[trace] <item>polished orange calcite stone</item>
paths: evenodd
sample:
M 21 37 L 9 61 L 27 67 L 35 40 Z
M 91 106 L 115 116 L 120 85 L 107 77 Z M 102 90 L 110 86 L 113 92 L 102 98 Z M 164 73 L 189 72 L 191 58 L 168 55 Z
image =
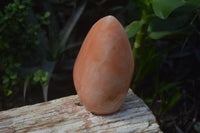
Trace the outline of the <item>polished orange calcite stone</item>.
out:
M 74 66 L 73 75 L 74 82 L 77 93 L 81 101 L 88 111 L 97 114 L 110 114 L 116 112 L 120 107 L 124 101 L 129 88 L 134 68 L 133 54 L 132 53 L 130 44 L 126 34 L 122 26 L 116 18 L 112 16 L 107 16 L 102 18 L 93 25 L 85 39 L 80 50 Z

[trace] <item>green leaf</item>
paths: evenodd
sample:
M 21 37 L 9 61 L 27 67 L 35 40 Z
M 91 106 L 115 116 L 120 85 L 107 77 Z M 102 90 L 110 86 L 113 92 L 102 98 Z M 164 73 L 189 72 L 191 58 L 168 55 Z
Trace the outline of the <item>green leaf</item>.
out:
M 47 18 L 51 15 L 50 12 L 45 12 L 44 17 L 45 18 Z
M 10 84 L 15 85 L 17 84 L 17 80 L 12 80 L 12 83 Z
M 8 96 L 12 94 L 12 91 L 10 90 L 6 90 L 5 93 L 6 96 Z
M 164 37 L 172 34 L 172 32 L 170 31 L 162 31 L 158 32 L 151 32 L 149 35 L 150 38 L 153 39 L 157 40 L 158 39 L 164 38 Z
M 164 111 L 165 112 L 170 108 L 179 100 L 181 95 L 179 91 L 177 91 L 171 98 L 168 98 L 167 102 L 168 100 L 167 106 L 165 106 Z
M 181 82 L 174 82 L 170 83 L 166 85 L 159 90 L 160 93 L 162 93 L 166 90 L 168 90 L 181 84 Z
M 8 83 L 10 79 L 8 78 L 4 78 L 2 82 L 3 84 L 7 84 Z
M 31 2 L 31 0 L 23 0 L 22 3 L 25 4 L 30 4 Z
M 7 68 L 6 67 L 5 72 L 10 75 L 12 73 L 11 69 Z
M 40 81 L 40 76 L 39 75 L 35 75 L 35 72 L 34 75 L 33 80 L 36 82 Z
M 43 90 L 43 95 L 46 102 L 48 98 L 48 87 L 50 79 L 56 64 L 56 61 L 49 61 L 45 59 L 44 59 L 42 63 L 42 70 L 44 71 L 44 75 L 42 76 L 44 76 L 48 79 L 44 82 L 41 82 Z
M 172 12 L 177 8 L 185 4 L 185 0 L 152 0 L 152 4 L 154 12 L 157 16 L 163 19 L 166 19 L 171 13 Z
M 141 21 L 133 21 L 132 23 L 127 26 L 125 30 L 128 37 L 129 38 L 130 38 L 137 34 L 137 33 L 141 28 L 143 24 Z
M 172 31 L 177 30 L 186 26 L 187 24 L 188 26 L 188 21 L 190 21 L 191 17 L 188 15 L 182 15 L 178 14 L 177 16 L 171 17 L 166 18 L 168 19 L 163 20 L 159 18 L 154 18 L 150 23 L 148 26 L 148 32 L 163 31 Z
M 190 13 L 194 13 L 194 9 L 195 10 L 200 7 L 200 0 L 188 0 L 184 5 L 176 9 L 175 10 L 173 13 L 175 16 L 187 15 L 187 17 Z
M 35 40 L 35 44 L 38 45 L 40 44 L 40 41 L 39 40 Z
M 13 74 L 11 75 L 10 76 L 11 79 L 16 79 L 17 78 L 17 74 Z
M 41 81 L 45 81 L 43 82 L 47 81 L 48 77 L 43 77 L 42 76 Z
M 20 9 L 24 9 L 26 7 L 23 5 L 19 5 L 18 8 Z
M 152 103 L 153 101 L 153 99 L 145 99 L 145 101 L 144 99 L 145 103 Z
M 187 1 L 190 5 L 191 4 L 197 8 L 200 7 L 200 1 L 198 0 L 189 0 Z
M 49 74 L 49 72 L 44 72 L 44 77 L 48 78 Z
M 176 37 L 174 36 L 177 35 L 183 35 L 181 36 L 186 35 L 189 33 L 193 31 L 194 27 L 193 27 L 190 25 L 181 29 L 173 30 L 169 31 L 171 30 L 167 31 L 159 31 L 151 32 L 149 35 L 149 36 L 151 39 L 155 39 L 155 40 L 170 36 Z
M 14 3 L 17 5 L 21 4 L 20 3 L 20 1 L 18 0 L 14 0 Z
M 15 63 L 14 66 L 16 67 L 20 67 L 21 65 L 21 63 Z

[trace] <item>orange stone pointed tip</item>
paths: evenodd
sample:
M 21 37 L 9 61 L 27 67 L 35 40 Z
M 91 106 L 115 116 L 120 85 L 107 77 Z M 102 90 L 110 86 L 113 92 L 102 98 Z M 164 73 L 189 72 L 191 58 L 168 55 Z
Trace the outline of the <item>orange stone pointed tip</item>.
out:
M 81 101 L 86 108 L 86 109 L 95 114 L 110 114 L 116 112 L 120 107 L 123 103 L 129 88 L 134 68 L 133 54 L 132 53 L 130 44 L 126 34 L 122 26 L 116 18 L 112 16 L 107 16 L 102 18 L 93 25 L 86 37 L 83 43 L 75 63 L 73 72 L 73 76 L 75 87 Z

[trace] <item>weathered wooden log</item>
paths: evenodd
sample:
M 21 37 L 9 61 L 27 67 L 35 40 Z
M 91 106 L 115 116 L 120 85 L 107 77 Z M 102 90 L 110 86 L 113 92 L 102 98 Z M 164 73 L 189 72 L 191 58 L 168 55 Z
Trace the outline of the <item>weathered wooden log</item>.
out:
M 118 112 L 111 115 L 95 115 L 86 110 L 81 104 L 77 95 L 70 96 L 46 102 L 33 105 L 16 108 L 9 110 L 0 112 L 0 133 L 10 133 L 15 132 L 20 133 L 24 132 L 45 133 L 54 132 L 58 133 L 67 132 L 78 132 L 83 133 L 81 132 L 91 133 L 95 132 L 101 133 L 105 132 L 122 133 L 133 132 L 142 133 L 146 132 L 151 133 L 160 133 L 162 132 L 159 127 L 154 116 L 147 106 L 146 106 L 144 102 L 129 90 L 129 93 L 128 93 L 124 103 Z

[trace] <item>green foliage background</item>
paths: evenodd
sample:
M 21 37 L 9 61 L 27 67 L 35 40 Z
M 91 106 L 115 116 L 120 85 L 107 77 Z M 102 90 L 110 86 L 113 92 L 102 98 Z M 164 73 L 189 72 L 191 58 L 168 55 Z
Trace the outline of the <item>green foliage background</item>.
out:
M 30 0 L 24 0 L 20 2 L 20 0 L 14 0 L 13 3 L 9 3 L 0 13 L 0 54 L 1 58 L 0 63 L 0 75 L 1 73 L 0 80 L 0 91 L 4 92 L 5 95 L 8 96 L 12 94 L 12 89 L 15 87 L 19 87 L 23 88 L 22 85 L 27 74 L 28 73 L 21 73 L 21 71 L 16 68 L 23 67 L 24 67 L 31 58 L 35 58 L 35 53 L 40 43 L 37 37 L 38 34 L 45 34 L 45 32 L 42 28 L 42 26 L 48 24 L 48 22 L 46 19 L 50 16 L 49 12 L 46 12 L 43 16 L 37 13 L 39 22 L 36 22 L 32 21 L 30 15 L 30 11 L 34 5 L 33 4 Z M 33 61 L 30 64 L 34 65 Z

